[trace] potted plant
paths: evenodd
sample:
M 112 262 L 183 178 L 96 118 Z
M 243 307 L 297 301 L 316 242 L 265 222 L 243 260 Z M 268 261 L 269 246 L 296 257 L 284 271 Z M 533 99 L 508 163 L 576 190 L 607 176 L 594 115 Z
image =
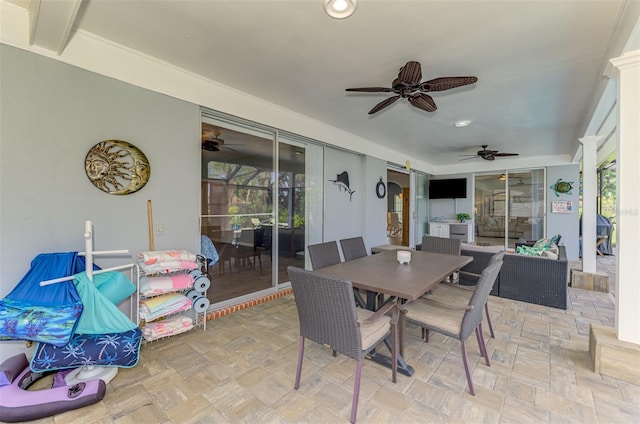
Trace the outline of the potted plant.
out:
M 469 214 L 465 213 L 458 213 L 456 216 L 459 222 L 464 223 L 468 220 L 472 218 L 471 217 Z

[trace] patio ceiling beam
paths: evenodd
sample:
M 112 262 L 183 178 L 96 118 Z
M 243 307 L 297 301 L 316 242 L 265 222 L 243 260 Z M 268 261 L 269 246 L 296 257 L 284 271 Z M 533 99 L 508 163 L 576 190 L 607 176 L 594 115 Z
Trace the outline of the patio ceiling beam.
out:
M 58 0 L 54 1 L 32 0 L 29 7 L 30 44 L 47 50 L 54 51 L 57 55 L 61 55 L 68 43 L 73 33 L 72 31 L 80 10 L 83 0 Z

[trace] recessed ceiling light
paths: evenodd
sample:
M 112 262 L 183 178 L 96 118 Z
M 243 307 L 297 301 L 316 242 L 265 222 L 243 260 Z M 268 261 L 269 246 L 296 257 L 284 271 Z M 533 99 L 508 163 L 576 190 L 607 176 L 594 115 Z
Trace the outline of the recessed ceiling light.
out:
M 465 127 L 471 124 L 471 121 L 469 120 L 458 120 L 460 121 L 455 121 L 453 125 L 456 127 Z
M 357 7 L 357 0 L 323 0 L 323 6 L 326 13 L 331 17 L 337 19 L 344 19 L 350 17 L 355 11 Z

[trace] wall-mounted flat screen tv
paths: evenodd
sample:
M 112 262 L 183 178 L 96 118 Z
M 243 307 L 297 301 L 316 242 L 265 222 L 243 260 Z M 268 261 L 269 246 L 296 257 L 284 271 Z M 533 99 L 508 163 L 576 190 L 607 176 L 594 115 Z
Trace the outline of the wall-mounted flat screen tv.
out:
M 429 185 L 429 199 L 444 199 L 467 198 L 467 182 L 466 178 L 460 178 L 458 179 L 448 179 L 430 180 Z

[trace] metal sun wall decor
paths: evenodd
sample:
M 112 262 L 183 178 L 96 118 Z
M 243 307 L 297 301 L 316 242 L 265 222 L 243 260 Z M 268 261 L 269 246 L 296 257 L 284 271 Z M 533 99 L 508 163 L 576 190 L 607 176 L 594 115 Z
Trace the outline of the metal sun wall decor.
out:
M 559 178 L 554 184 L 549 187 L 554 191 L 556 196 L 559 197 L 560 194 L 565 194 L 572 195 L 571 191 L 573 187 L 574 182 L 569 182 L 565 181 L 564 182 L 562 178 Z
M 117 195 L 124 195 L 133 193 L 144 187 L 150 178 L 150 163 L 142 151 L 132 144 L 122 140 L 106 140 L 95 145 L 90 149 L 85 158 L 85 170 L 88 177 L 95 187 L 107 193 Z
M 355 190 L 350 189 L 348 172 L 346 171 L 341 172 L 343 173 L 337 174 L 337 178 L 334 180 L 328 180 L 329 182 L 333 182 L 334 184 L 338 186 L 340 192 L 343 188 L 350 196 L 350 201 L 351 201 L 353 193 L 355 193 Z

